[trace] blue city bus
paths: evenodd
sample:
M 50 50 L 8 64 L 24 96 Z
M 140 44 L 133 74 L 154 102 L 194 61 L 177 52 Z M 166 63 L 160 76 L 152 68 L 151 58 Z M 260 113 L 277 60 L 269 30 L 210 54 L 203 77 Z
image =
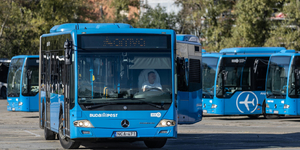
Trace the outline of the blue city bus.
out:
M 249 47 L 245 48 L 229 48 L 223 49 L 218 53 L 207 53 L 202 56 L 203 72 L 203 112 L 208 114 L 229 115 L 246 115 L 250 118 L 257 118 L 262 114 L 264 114 L 265 86 L 266 74 L 269 59 L 272 53 L 275 53 L 286 49 L 282 47 Z
M 300 93 L 299 89 L 300 77 L 300 54 L 294 50 L 284 50 L 279 53 L 274 54 L 271 56 L 267 73 L 266 92 L 266 114 L 270 114 L 270 118 L 278 118 L 279 116 L 290 115 L 300 115 L 300 98 L 299 100 Z
M 158 29 L 139 29 L 127 24 L 117 23 L 70 23 L 55 26 L 51 29 L 49 34 L 43 34 L 40 38 L 40 56 L 39 81 L 40 93 L 39 98 L 40 102 L 39 109 L 40 128 L 44 129 L 44 136 L 46 140 L 54 140 L 57 136 L 63 148 L 79 148 L 81 143 L 103 141 L 143 141 L 148 148 L 158 148 L 164 146 L 168 138 L 176 138 L 178 117 L 176 105 L 177 93 L 177 78 L 184 78 L 186 74 L 177 75 L 176 68 L 182 71 L 186 68 L 184 63 L 178 62 L 176 55 L 176 39 L 174 30 Z M 194 75 L 198 75 L 198 80 L 193 76 L 193 81 L 183 82 L 193 88 L 190 93 L 194 96 L 190 101 L 198 101 L 197 95 L 201 89 L 200 75 L 200 57 L 196 57 L 192 64 L 198 64 L 198 66 L 188 70 L 187 74 L 192 71 Z M 196 121 L 201 120 L 202 115 L 196 114 L 200 111 L 195 111 Z
M 39 79 L 38 80 L 39 64 L 39 56 L 37 55 L 21 55 L 17 56 L 14 56 L 11 60 L 9 67 L 7 82 L 7 103 L 8 101 L 7 110 L 10 111 L 21 111 L 32 112 L 39 111 L 38 95 L 39 91 L 38 83 Z

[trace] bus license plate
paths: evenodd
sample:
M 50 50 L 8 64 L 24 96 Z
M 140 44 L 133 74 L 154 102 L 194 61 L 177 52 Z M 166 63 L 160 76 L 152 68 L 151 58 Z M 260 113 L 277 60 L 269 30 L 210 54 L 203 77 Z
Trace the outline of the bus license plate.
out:
M 115 132 L 115 136 L 118 137 L 136 137 L 136 132 L 134 131 L 135 132 L 131 132 L 125 131 L 127 132 Z
M 274 110 L 274 114 L 278 114 L 278 111 L 276 110 Z

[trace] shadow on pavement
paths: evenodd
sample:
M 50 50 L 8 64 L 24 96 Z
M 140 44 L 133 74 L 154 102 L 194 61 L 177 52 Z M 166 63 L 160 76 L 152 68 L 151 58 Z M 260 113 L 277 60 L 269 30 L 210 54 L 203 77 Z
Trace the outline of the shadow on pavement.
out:
M 177 139 L 169 139 L 166 145 L 161 149 L 178 150 L 218 150 L 241 149 L 264 149 L 269 148 L 267 149 L 286 148 L 293 148 L 298 149 L 300 146 L 300 133 L 278 134 L 240 134 L 236 133 L 220 134 L 178 134 Z M 143 142 L 139 141 L 138 142 L 126 143 L 127 142 L 97 143 L 88 143 L 89 146 L 84 146 L 86 147 L 82 149 L 147 149 Z

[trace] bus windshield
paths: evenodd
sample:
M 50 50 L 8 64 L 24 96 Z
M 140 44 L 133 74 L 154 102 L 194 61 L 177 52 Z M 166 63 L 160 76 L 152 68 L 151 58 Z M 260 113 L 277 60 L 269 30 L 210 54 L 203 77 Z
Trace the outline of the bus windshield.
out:
M 207 57 L 203 57 L 202 61 L 203 67 L 203 98 L 213 98 L 214 92 L 214 84 L 216 71 L 218 60 L 220 58 Z
M 38 82 L 39 64 L 39 59 L 37 58 L 28 58 L 26 62 L 26 64 L 23 70 L 22 89 L 22 95 L 25 96 L 34 96 L 39 92 L 38 85 L 39 84 Z
M 19 97 L 20 95 L 20 83 L 22 71 L 23 61 L 24 63 L 24 58 L 17 58 L 12 60 L 9 68 L 8 81 L 8 86 L 7 91 L 8 95 L 6 96 L 11 97 Z
M 276 98 L 274 97 L 280 98 L 284 98 L 286 97 L 287 87 L 287 81 L 289 65 L 290 61 L 290 57 L 289 56 L 285 56 L 279 57 L 281 56 L 276 56 L 271 58 L 271 61 L 269 66 L 267 82 L 267 86 L 266 91 L 267 97 Z
M 292 63 L 290 72 L 289 77 L 289 84 L 288 89 L 289 97 L 294 98 L 299 98 L 300 96 L 300 89 L 299 91 L 300 85 L 300 65 L 299 67 L 300 61 L 300 56 L 295 56 Z
M 93 52 L 89 53 L 79 52 L 78 57 L 78 100 L 79 104 L 90 105 L 108 103 L 117 103 L 128 104 L 153 103 L 161 105 L 167 104 L 171 104 L 172 100 L 171 98 L 172 84 L 171 57 L 171 52 L 113 52 Z
M 238 57 L 232 58 L 234 57 L 230 58 L 223 58 L 220 64 L 218 71 L 217 83 L 216 96 L 220 98 L 229 98 L 237 91 L 263 91 L 265 90 L 265 86 L 266 72 L 268 64 L 269 57 Z

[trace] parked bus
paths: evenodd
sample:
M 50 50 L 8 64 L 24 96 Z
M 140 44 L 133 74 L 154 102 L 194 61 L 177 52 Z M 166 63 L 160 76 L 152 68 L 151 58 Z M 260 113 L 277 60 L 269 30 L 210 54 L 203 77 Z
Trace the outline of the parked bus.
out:
M 25 111 L 30 112 L 39 111 L 38 94 L 39 93 L 38 82 L 39 56 L 37 55 L 20 55 L 12 58 L 11 61 L 9 68 L 7 83 L 8 83 L 7 92 L 7 103 L 8 101 L 7 110 L 10 111 Z
M 201 80 L 202 70 L 201 66 L 202 52 L 202 47 L 197 37 L 193 35 L 181 34 L 176 35 L 177 45 L 176 56 L 177 54 L 177 62 L 178 92 L 177 96 L 178 114 L 178 124 L 192 124 L 201 121 L 202 117 L 202 88 L 201 90 L 202 84 Z M 195 69 L 199 67 L 201 69 Z
M 0 59 L 0 75 L 1 73 L 0 80 L 0 90 L 1 94 L 0 92 L 1 95 L 0 96 L 4 99 L 8 98 L 7 97 L 6 93 L 7 91 L 7 78 L 9 67 L 9 65 L 11 61 L 10 59 L 9 59 L 4 58 Z
M 279 53 L 274 54 L 271 56 L 267 73 L 266 94 L 266 114 L 269 114 L 273 118 L 277 118 L 283 115 L 300 115 L 300 98 L 299 100 L 300 93 L 299 89 L 300 81 L 300 54 L 294 50 L 284 50 Z
M 40 104 L 40 127 L 44 129 L 45 140 L 53 140 L 57 135 L 63 148 L 78 148 L 80 144 L 89 141 L 120 141 L 143 141 L 147 147 L 154 148 L 163 147 L 168 138 L 176 138 L 178 117 L 175 101 L 177 94 L 175 64 L 176 60 L 176 39 L 174 30 L 156 29 L 136 29 L 127 24 L 117 23 L 110 24 L 92 23 L 72 23 L 54 26 L 48 34 L 43 34 L 40 39 L 40 77 L 39 85 L 41 91 L 39 96 Z M 188 100 L 192 103 L 196 103 L 201 93 L 200 78 L 201 60 L 198 56 L 191 61 L 199 66 L 188 70 L 187 73 L 196 72 L 192 75 L 198 75 L 198 81 L 193 80 L 185 83 L 195 86 L 191 90 L 194 97 Z M 199 111 L 195 111 L 196 120 L 199 121 L 202 116 Z M 179 66 L 185 64 L 178 62 Z M 202 113 L 202 109 L 197 107 Z M 185 69 L 183 65 L 181 70 Z M 178 76 L 181 78 L 186 76 Z
M 247 48 L 231 48 L 223 49 L 218 53 L 207 53 L 203 55 L 203 112 L 208 114 L 229 115 L 246 115 L 250 118 L 257 118 L 262 114 L 264 114 L 265 87 L 265 83 L 269 58 L 272 54 L 286 49 L 282 47 L 249 47 Z

